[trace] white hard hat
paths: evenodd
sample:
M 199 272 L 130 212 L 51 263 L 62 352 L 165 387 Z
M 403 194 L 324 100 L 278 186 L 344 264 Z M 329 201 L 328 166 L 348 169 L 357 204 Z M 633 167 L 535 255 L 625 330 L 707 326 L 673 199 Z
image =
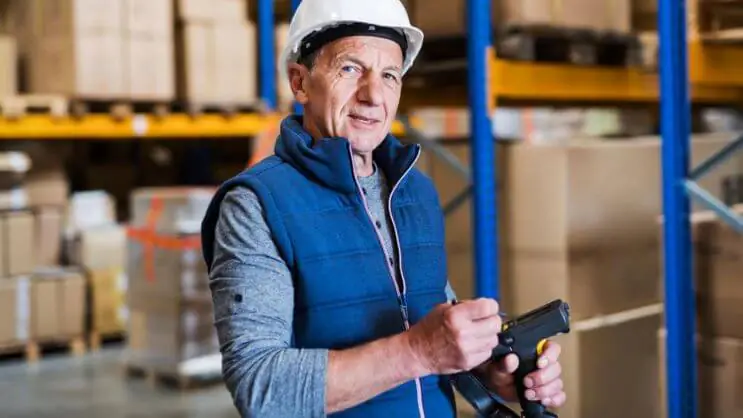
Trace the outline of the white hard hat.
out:
M 309 35 L 333 27 L 337 27 L 346 24 L 360 24 L 369 25 L 369 28 L 392 29 L 405 36 L 406 45 L 403 66 L 403 74 L 410 69 L 422 46 L 424 35 L 420 29 L 411 25 L 407 11 L 400 0 L 302 0 L 293 17 L 289 28 L 288 41 L 280 55 L 278 64 L 280 68 L 281 80 L 288 80 L 287 65 L 291 62 L 296 62 L 299 57 L 303 40 Z

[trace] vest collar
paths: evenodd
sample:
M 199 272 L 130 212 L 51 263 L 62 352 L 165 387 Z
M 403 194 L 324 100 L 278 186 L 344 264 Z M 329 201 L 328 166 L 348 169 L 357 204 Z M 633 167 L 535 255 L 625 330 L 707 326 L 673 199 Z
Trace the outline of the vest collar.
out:
M 302 115 L 291 115 L 281 122 L 280 133 L 275 146 L 275 154 L 283 160 L 290 164 L 305 175 L 328 187 L 343 193 L 356 193 L 356 181 L 353 169 L 350 144 L 346 138 L 341 137 L 323 138 L 313 142 L 312 136 L 302 127 Z M 373 153 L 373 160 L 382 171 L 390 184 L 390 189 L 399 182 L 408 170 L 415 162 L 420 152 L 420 145 L 405 145 L 389 133 Z

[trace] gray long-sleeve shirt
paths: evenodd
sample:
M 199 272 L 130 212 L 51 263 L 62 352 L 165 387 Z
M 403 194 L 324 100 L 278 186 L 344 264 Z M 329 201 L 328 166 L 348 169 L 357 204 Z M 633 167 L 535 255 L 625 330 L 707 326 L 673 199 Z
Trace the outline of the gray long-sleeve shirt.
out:
M 291 272 L 279 254 L 273 241 L 258 198 L 250 189 L 239 187 L 228 192 L 221 205 L 214 246 L 214 259 L 210 280 L 215 309 L 215 322 L 223 352 L 224 380 L 242 417 L 321 417 L 325 415 L 325 392 L 328 350 L 293 348 L 291 342 L 294 295 Z M 383 173 L 375 167 L 372 176 L 359 178 L 371 215 L 377 223 L 382 243 L 399 278 L 399 271 L 391 224 L 386 207 L 389 191 Z M 454 298 L 453 290 L 447 285 L 446 291 L 450 300 Z

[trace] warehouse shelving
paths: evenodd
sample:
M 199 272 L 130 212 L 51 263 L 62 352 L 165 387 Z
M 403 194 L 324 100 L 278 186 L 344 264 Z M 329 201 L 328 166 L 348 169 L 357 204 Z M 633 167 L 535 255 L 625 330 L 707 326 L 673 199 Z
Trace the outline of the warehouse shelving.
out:
M 284 115 L 279 113 L 255 114 L 247 113 L 229 117 L 218 115 L 207 115 L 193 116 L 185 114 L 174 114 L 166 116 L 141 115 L 120 119 L 107 115 L 88 115 L 80 118 L 43 115 L 31 115 L 10 119 L 0 119 L 0 140 L 30 139 L 45 140 L 73 139 L 123 140 L 132 138 L 153 139 L 185 139 L 194 138 L 257 137 L 275 131 Z M 404 134 L 403 125 L 398 121 L 393 127 L 393 133 L 400 135 Z

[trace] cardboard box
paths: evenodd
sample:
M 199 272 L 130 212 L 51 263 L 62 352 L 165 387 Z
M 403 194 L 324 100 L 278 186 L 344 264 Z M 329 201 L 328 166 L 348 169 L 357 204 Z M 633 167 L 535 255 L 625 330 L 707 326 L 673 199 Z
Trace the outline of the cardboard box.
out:
M 743 329 L 740 325 L 740 320 L 743 316 L 743 254 L 743 236 L 710 212 L 701 212 L 692 217 L 694 247 L 695 251 L 693 262 L 696 282 L 695 287 L 697 295 L 698 330 L 706 336 L 743 339 Z M 743 213 L 743 204 L 737 207 L 738 213 Z
M 164 187 L 162 188 L 142 188 L 134 190 L 131 195 L 131 214 L 130 227 L 135 228 L 146 228 L 155 232 L 169 235 L 200 234 L 200 224 L 203 218 L 215 192 L 215 188 L 189 187 Z M 153 210 L 159 213 L 151 223 Z
M 213 103 L 217 100 L 216 91 L 216 77 L 217 71 L 214 61 L 214 36 L 212 25 L 208 23 L 190 21 L 178 26 L 176 43 L 177 53 L 177 64 L 176 68 L 177 74 L 177 94 L 181 100 L 197 103 Z
M 120 30 L 116 32 L 88 33 L 83 32 L 39 39 L 35 42 L 31 53 L 30 86 L 31 93 L 57 94 L 81 98 L 97 99 L 108 99 L 126 96 L 126 80 L 124 68 L 124 37 Z
M 54 269 L 38 270 L 31 276 L 30 331 L 31 338 L 39 340 L 78 336 L 82 335 L 84 331 L 86 304 L 86 297 L 85 278 L 78 270 L 53 268 Z
M 30 296 L 30 283 L 27 277 L 14 277 L 0 280 L 0 345 L 4 345 L 8 346 L 24 344 L 29 338 Z
M 123 0 L 124 18 L 125 23 L 124 26 L 129 35 L 142 36 L 161 39 L 172 42 L 173 32 L 174 6 L 172 0 Z
M 177 0 L 176 7 L 176 13 L 179 20 L 191 22 L 210 22 L 214 20 L 214 16 L 215 0 Z
M 116 267 L 92 269 L 88 274 L 91 292 L 91 303 L 90 307 L 91 329 L 102 335 L 121 332 L 125 330 L 129 315 L 126 300 L 128 280 L 122 266 Z
M 176 91 L 174 61 L 175 61 L 173 41 L 169 38 L 153 37 L 145 35 L 130 34 L 125 44 L 125 52 L 127 93 L 132 99 L 161 101 L 174 100 Z
M 234 22 L 243 22 L 248 20 L 248 5 L 246 0 L 178 0 L 176 8 L 177 17 L 182 21 L 197 22 L 223 23 Z
M 24 180 L 24 187 L 28 202 L 28 206 L 33 207 L 45 206 L 62 207 L 67 205 L 68 196 L 70 188 L 64 169 L 61 167 L 55 167 L 36 170 L 31 170 Z
M 17 69 L 18 53 L 17 43 L 14 37 L 5 35 L 0 36 L 0 93 L 4 96 L 12 96 L 18 94 L 18 73 Z
M 257 68 L 255 64 L 257 57 L 257 41 L 255 24 L 248 22 L 188 22 L 181 25 L 177 32 L 177 76 L 178 94 L 181 99 L 195 104 L 213 104 L 217 103 L 234 104 L 249 104 L 257 101 Z
M 220 103 L 226 103 L 245 104 L 257 102 L 257 68 L 255 64 L 257 59 L 257 37 L 255 24 L 248 22 L 237 22 L 235 23 L 219 23 L 214 28 L 214 38 L 215 58 L 214 65 L 217 70 L 215 82 L 215 95 Z
M 70 246 L 70 260 L 71 264 L 92 270 L 115 268 L 122 269 L 126 262 L 126 252 L 127 242 L 126 229 L 123 225 L 111 224 L 87 229 L 79 231 L 76 235 Z
M 738 339 L 702 337 L 697 335 L 697 372 L 698 404 L 700 416 L 704 417 L 727 418 L 738 418 L 743 416 L 743 399 L 740 395 L 743 391 L 743 340 Z M 661 417 L 667 417 L 667 400 L 666 355 L 666 332 L 664 328 L 658 332 L 660 365 L 659 369 L 661 412 Z
M 208 357 L 219 357 L 219 343 L 213 323 L 213 317 L 210 301 L 183 303 L 158 303 L 157 310 L 147 309 L 143 310 L 132 308 L 128 329 L 127 350 L 126 355 L 128 363 L 144 367 L 154 368 L 157 370 L 184 373 L 186 368 L 181 366 L 193 360 Z M 216 374 L 221 369 L 217 361 Z
M 31 24 L 38 24 L 42 31 L 42 37 L 49 37 L 68 36 L 74 33 L 79 34 L 85 33 L 90 34 L 104 32 L 121 32 L 124 23 L 123 4 L 122 0 L 36 0 L 35 5 L 35 11 L 30 17 L 36 21 Z
M 36 212 L 36 237 L 34 246 L 36 258 L 35 266 L 47 267 L 59 265 L 61 260 L 61 255 L 63 224 L 62 208 L 52 207 L 41 207 Z
M 661 306 L 657 305 L 645 310 L 630 311 L 603 318 L 605 325 L 599 320 L 572 323 L 572 333 L 555 338 L 561 345 L 563 350 L 560 359 L 563 370 L 564 389 L 568 396 L 567 402 L 558 412 L 560 416 L 576 418 L 623 418 L 627 416 L 627 408 L 632 408 L 632 418 L 656 418 L 660 412 L 658 371 L 659 367 L 657 331 L 661 323 Z
M 36 261 L 36 223 L 33 213 L 26 211 L 15 211 L 5 213 L 0 216 L 0 222 L 2 226 L 2 238 L 3 242 L 1 246 L 3 259 L 2 264 L 2 274 L 6 277 L 30 273 L 34 270 Z

